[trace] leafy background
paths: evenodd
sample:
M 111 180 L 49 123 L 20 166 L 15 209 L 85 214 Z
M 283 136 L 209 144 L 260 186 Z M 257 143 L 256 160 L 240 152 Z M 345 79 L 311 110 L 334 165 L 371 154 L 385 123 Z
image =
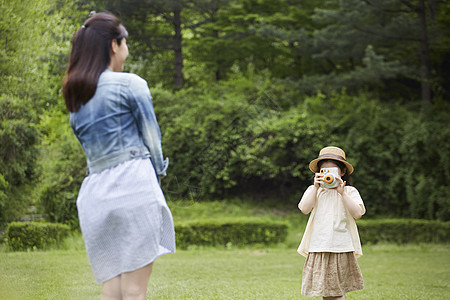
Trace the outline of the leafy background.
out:
M 449 2 L 436 0 L 377 1 L 247 0 L 114 1 L 18 0 L 0 2 L 0 199 L 0 228 L 30 211 L 39 213 L 49 220 L 78 226 L 75 202 L 86 168 L 84 155 L 70 128 L 61 92 L 61 87 L 73 35 L 92 11 L 110 11 L 119 16 L 129 31 L 130 56 L 125 64 L 126 71 L 137 73 L 148 81 L 154 98 L 155 109 L 162 130 L 164 154 L 171 159 L 171 166 L 163 187 L 168 200 L 221 201 L 238 198 L 247 203 L 271 203 L 283 208 L 292 208 L 313 178 L 307 164 L 326 145 L 341 146 L 356 169 L 352 180 L 363 196 L 369 217 L 401 217 L 450 220 L 450 193 L 446 183 L 450 173 L 450 126 L 449 94 L 450 79 Z

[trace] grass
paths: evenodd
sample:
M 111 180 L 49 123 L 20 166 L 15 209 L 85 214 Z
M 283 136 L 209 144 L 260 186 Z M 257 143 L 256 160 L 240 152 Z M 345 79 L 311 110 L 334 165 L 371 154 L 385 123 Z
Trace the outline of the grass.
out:
M 295 249 L 280 246 L 266 249 L 247 248 L 243 249 L 231 249 L 203 248 L 182 251 L 161 257 L 155 264 L 149 285 L 147 299 L 307 299 L 300 295 L 301 274 L 304 258 L 295 253 Z M 447 299 L 450 292 L 450 245 L 411 245 L 407 246 L 385 245 L 372 245 L 364 248 L 365 254 L 359 261 L 364 276 L 366 288 L 361 291 L 349 293 L 347 299 Z M 0 299 L 99 299 L 101 287 L 95 283 L 85 252 L 81 250 L 55 250 L 44 252 L 0 253 Z
M 296 210 L 289 211 L 263 208 L 255 208 L 237 203 L 214 202 L 209 204 L 187 203 L 170 203 L 175 219 L 220 217 L 227 216 L 255 216 L 262 215 L 277 219 L 288 219 L 292 225 L 286 243 L 266 248 L 259 246 L 243 248 L 194 248 L 164 256 L 157 260 L 149 283 L 147 299 L 308 299 L 300 295 L 301 273 L 305 258 L 295 253 L 306 219 Z M 349 293 L 347 299 L 447 299 L 450 294 L 450 245 L 370 245 L 363 247 L 364 255 L 359 261 L 364 277 L 366 289 L 360 291 Z M 23 252 L 7 252 L 4 248 L 0 250 L 0 299 L 14 300 L 19 299 L 99 299 L 101 286 L 96 284 L 84 250 L 82 238 L 78 235 L 74 235 L 60 248 L 47 251 Z

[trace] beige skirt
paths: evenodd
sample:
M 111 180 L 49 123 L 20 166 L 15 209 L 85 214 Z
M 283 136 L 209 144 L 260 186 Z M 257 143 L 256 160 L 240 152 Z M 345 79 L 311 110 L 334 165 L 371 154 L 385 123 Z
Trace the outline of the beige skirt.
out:
M 348 292 L 363 289 L 364 286 L 362 274 L 357 262 L 354 252 L 338 253 L 320 252 L 314 253 L 308 254 L 303 271 L 302 278 L 302 288 L 301 293 L 306 296 L 313 297 L 337 297 L 342 296 Z

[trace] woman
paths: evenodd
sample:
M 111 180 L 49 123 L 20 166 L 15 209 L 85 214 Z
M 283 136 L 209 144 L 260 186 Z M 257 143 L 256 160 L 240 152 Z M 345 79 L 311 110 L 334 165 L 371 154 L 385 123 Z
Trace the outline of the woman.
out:
M 77 201 L 77 205 L 81 229 L 85 241 L 87 254 L 96 279 L 99 283 L 103 283 L 101 299 L 145 299 L 146 291 L 153 263 L 161 255 L 175 252 L 175 241 L 173 219 L 158 182 L 159 178 L 165 176 L 169 159 L 163 160 L 160 131 L 154 112 L 151 95 L 146 81 L 134 74 L 122 73 L 124 62 L 128 55 L 126 40 L 128 33 L 118 19 L 110 14 L 100 13 L 90 17 L 76 33 L 73 39 L 67 74 L 63 86 L 63 93 L 70 116 L 71 126 L 87 157 L 88 175 L 83 181 Z

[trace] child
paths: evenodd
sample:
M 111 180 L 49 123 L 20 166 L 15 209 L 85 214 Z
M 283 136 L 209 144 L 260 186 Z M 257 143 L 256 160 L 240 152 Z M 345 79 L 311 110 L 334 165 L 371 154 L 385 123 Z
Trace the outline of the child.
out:
M 347 292 L 363 289 L 364 285 L 361 271 L 355 258 L 362 256 L 362 250 L 356 224 L 354 219 L 360 219 L 365 212 L 365 208 L 360 195 L 356 188 L 347 185 L 346 179 L 354 170 L 353 166 L 346 161 L 345 151 L 337 147 L 325 147 L 320 152 L 318 157 L 310 162 L 309 167 L 311 171 L 315 173 L 314 184 L 308 187 L 298 205 L 299 209 L 305 214 L 311 213 L 298 252 L 307 258 L 304 267 L 302 277 L 302 294 L 311 297 L 321 296 L 325 299 L 344 299 Z M 325 172 L 332 171 L 337 173 L 337 187 L 327 188 L 322 186 L 327 180 L 320 171 Z

